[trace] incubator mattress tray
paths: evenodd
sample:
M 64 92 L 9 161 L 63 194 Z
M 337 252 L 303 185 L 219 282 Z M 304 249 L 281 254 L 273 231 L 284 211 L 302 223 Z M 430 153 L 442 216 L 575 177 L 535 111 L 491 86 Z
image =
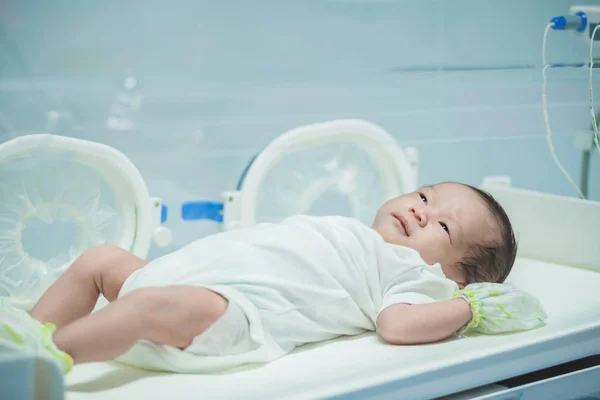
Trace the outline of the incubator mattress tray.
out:
M 115 363 L 97 363 L 78 366 L 66 377 L 66 400 L 85 400 L 100 399 L 123 400 L 150 398 L 197 399 L 239 398 L 248 399 L 318 398 L 342 396 L 358 399 L 390 395 L 394 398 L 409 398 L 413 399 L 437 397 L 508 378 L 600 352 L 600 273 L 528 259 L 519 258 L 508 281 L 539 298 L 548 314 L 547 326 L 532 331 L 506 335 L 472 337 L 464 339 L 453 339 L 433 344 L 413 346 L 394 346 L 385 344 L 373 333 L 306 346 L 297 349 L 290 355 L 271 363 L 213 375 L 188 375 L 145 372 Z

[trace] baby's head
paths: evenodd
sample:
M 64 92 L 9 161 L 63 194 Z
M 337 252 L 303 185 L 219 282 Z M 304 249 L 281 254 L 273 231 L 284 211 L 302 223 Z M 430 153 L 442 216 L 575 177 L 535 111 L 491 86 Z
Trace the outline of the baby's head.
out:
M 453 280 L 461 287 L 477 282 L 491 282 L 502 283 L 508 275 L 516 257 L 517 245 L 511 224 L 504 210 L 491 195 L 473 187 L 458 183 L 444 183 L 431 186 L 426 186 L 414 192 L 389 200 L 377 212 L 373 226 L 386 242 L 411 248 L 418 251 L 423 259 L 430 265 L 439 263 L 447 277 Z

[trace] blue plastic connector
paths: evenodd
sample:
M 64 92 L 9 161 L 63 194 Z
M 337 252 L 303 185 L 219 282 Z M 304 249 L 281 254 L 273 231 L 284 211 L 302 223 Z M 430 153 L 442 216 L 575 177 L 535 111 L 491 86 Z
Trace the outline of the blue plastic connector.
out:
M 168 215 L 168 208 L 167 206 L 163 204 L 161 208 L 161 224 L 163 224 L 167 221 Z
M 223 222 L 223 203 L 207 201 L 197 201 L 193 202 L 187 202 L 182 205 L 181 214 L 182 219 L 186 221 L 195 220 L 212 220 L 218 222 Z
M 583 32 L 586 29 L 588 21 L 587 16 L 584 12 L 578 12 L 574 15 L 564 16 L 559 16 L 551 18 L 549 22 L 552 24 L 552 29 L 557 30 L 575 30 L 579 32 Z
M 576 15 L 580 16 L 581 20 L 581 24 L 580 28 L 576 29 L 578 32 L 582 32 L 586 29 L 588 21 L 587 15 L 583 12 L 577 12 Z
M 565 29 L 567 21 L 565 17 L 563 16 L 557 16 L 559 17 L 555 17 L 551 18 L 549 22 L 553 24 L 551 29 L 557 30 L 561 30 Z

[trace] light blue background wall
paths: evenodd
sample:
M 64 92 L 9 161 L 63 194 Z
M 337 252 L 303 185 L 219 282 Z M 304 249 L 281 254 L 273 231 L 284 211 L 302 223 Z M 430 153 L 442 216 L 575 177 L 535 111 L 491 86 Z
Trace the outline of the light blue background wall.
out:
M 173 212 L 167 224 L 175 230 L 175 247 L 220 228 L 212 222 L 182 222 L 177 211 L 184 200 L 219 200 L 220 191 L 234 188 L 241 171 L 255 153 L 284 130 L 303 124 L 341 118 L 364 118 L 381 125 L 405 145 L 414 145 L 420 150 L 420 183 L 455 180 L 477 185 L 485 175 L 510 174 L 516 186 L 569 195 L 574 193 L 551 159 L 545 141 L 541 105 L 541 43 L 545 25 L 549 17 L 567 12 L 571 4 L 600 4 L 600 1 L 538 0 L 447 0 L 173 1 L 105 1 L 101 2 L 0 0 L 0 141 L 16 136 L 45 131 L 102 142 L 122 150 L 141 170 L 153 195 L 162 197 Z M 578 182 L 580 153 L 575 150 L 572 135 L 589 127 L 587 71 L 550 70 L 550 113 L 558 156 Z M 121 79 L 136 76 L 143 98 L 142 109 L 132 117 L 138 126 L 132 131 L 109 130 L 106 123 L 119 89 Z M 586 57 L 587 43 L 569 34 L 550 32 L 548 54 L 551 61 L 580 61 Z M 600 199 L 600 156 L 592 157 L 591 198 Z M 52 109 L 61 115 L 56 127 L 48 126 L 47 114 Z M 442 67 L 478 67 L 470 72 L 443 72 Z M 509 66 L 521 66 L 520 70 L 491 69 Z

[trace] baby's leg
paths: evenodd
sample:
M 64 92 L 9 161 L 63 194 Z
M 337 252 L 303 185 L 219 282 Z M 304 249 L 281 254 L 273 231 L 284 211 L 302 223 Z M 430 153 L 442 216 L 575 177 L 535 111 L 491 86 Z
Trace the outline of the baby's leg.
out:
M 98 245 L 84 252 L 42 296 L 32 310 L 30 315 L 42 323 L 51 322 L 59 329 L 63 326 L 92 312 L 101 292 L 110 302 L 116 298 L 125 280 L 136 270 L 146 265 L 146 261 L 114 245 Z
M 72 356 L 76 363 L 111 360 L 125 353 L 139 340 L 148 340 L 184 349 L 191 344 L 194 337 L 202 333 L 219 318 L 227 309 L 228 301 L 216 293 L 200 287 L 190 286 L 168 286 L 164 287 L 137 289 L 125 296 L 116 300 L 103 309 L 91 315 L 82 318 L 56 331 L 54 335 L 54 342 L 58 348 Z

